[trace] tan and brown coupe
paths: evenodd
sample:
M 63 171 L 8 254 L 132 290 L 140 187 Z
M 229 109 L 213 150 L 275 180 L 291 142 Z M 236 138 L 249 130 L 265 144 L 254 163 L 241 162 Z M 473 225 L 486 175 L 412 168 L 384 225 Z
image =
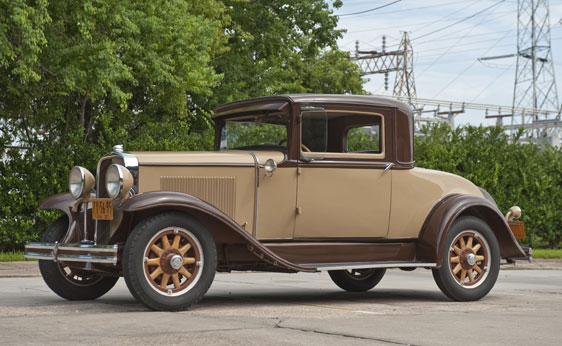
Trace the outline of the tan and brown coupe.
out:
M 25 257 L 39 259 L 40 270 L 48 286 L 61 297 L 72 300 L 95 299 L 111 289 L 122 275 L 134 297 L 149 308 L 159 310 L 182 310 L 199 301 L 211 285 L 216 271 L 225 272 L 236 270 L 295 272 L 327 271 L 338 286 L 347 291 L 365 291 L 374 287 L 382 278 L 387 268 L 431 268 L 439 288 L 453 300 L 477 300 L 489 292 L 497 279 L 501 257 L 509 262 L 530 256 L 530 249 L 522 250 L 509 227 L 521 231 L 522 224 L 512 220 L 521 214 L 515 206 L 504 217 L 487 192 L 461 177 L 446 173 L 414 167 L 413 118 L 409 106 L 393 100 L 367 96 L 319 95 L 304 94 L 267 97 L 226 104 L 215 109 L 215 152 L 124 152 L 121 145 L 98 162 L 96 178 L 84 168 L 75 166 L 69 175 L 70 193 L 56 195 L 44 201 L 39 208 L 62 210 L 65 214 L 46 229 L 41 242 L 26 244 Z

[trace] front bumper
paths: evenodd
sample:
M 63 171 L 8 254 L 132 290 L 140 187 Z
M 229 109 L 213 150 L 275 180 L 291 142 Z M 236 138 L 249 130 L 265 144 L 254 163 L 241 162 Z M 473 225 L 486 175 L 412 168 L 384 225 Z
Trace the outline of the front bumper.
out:
M 113 245 L 100 245 L 81 243 L 69 244 L 49 243 L 31 242 L 25 245 L 24 258 L 44 260 L 51 260 L 57 262 L 73 262 L 94 263 L 117 264 L 119 247 L 117 244 Z

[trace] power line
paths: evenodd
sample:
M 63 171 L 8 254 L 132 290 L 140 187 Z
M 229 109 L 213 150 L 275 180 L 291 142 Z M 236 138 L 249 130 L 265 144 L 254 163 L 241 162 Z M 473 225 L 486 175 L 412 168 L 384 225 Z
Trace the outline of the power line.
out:
M 434 98 L 435 98 L 445 90 L 461 76 L 471 68 L 479 60 L 475 60 L 469 65 L 461 72 L 456 76 L 444 87 L 436 94 L 435 94 Z M 496 44 L 505 38 L 509 33 L 508 33 L 499 39 L 486 50 L 483 54 L 485 54 L 489 51 L 496 46 Z
M 451 1 L 453 2 L 449 2 L 435 5 L 423 6 L 411 8 L 405 8 L 396 10 L 379 12 L 378 14 L 380 15 L 387 14 L 391 14 L 396 13 L 413 11 L 423 9 L 428 9 L 437 7 L 441 7 L 451 5 L 462 3 L 465 3 L 465 1 Z
M 511 64 L 511 65 L 503 69 L 503 71 L 491 82 L 485 87 L 474 97 L 468 102 L 471 103 L 472 103 L 479 97 L 489 88 L 494 84 L 508 71 L 513 68 L 514 64 Z
M 474 14 L 456 22 L 441 28 L 428 33 L 417 37 L 412 39 L 412 41 L 415 40 L 422 38 L 447 29 L 453 26 L 461 23 L 476 16 L 481 14 L 498 5 L 504 2 L 505 2 L 505 0 L 501 0 L 496 3 Z
M 486 14 L 480 21 L 467 32 L 456 41 L 444 52 L 438 57 L 426 68 L 417 76 L 419 77 L 425 73 L 428 70 L 452 49 L 468 35 L 481 23 L 494 13 L 495 10 L 490 13 Z
M 414 30 L 401 30 L 404 31 L 411 31 L 420 30 L 433 24 L 444 22 L 450 22 L 450 21 L 463 19 L 466 17 L 459 17 L 451 18 L 450 16 L 455 14 L 479 2 L 476 1 L 460 9 L 453 12 L 439 20 L 426 20 L 404 25 L 404 24 L 393 26 L 383 26 L 385 27 L 378 26 L 370 27 L 366 27 L 360 30 L 348 30 L 347 34 L 361 33 L 375 31 L 383 29 L 386 30 L 396 28 L 401 28 L 401 29 L 413 27 L 417 27 L 421 26 L 421 28 L 417 28 Z M 504 12 L 500 12 L 497 14 L 509 13 L 513 13 L 516 11 L 512 9 Z M 386 13 L 377 13 L 377 15 L 383 15 Z
M 340 17 L 356 15 L 362 14 L 370 12 L 383 8 L 387 7 L 403 0 L 396 0 L 392 2 L 384 5 L 367 10 L 353 13 L 338 15 Z

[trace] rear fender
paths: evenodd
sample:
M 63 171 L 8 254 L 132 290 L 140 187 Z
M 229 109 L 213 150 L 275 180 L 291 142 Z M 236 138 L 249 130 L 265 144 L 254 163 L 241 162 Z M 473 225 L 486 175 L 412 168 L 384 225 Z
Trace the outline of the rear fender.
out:
M 294 271 L 303 271 L 314 272 L 314 269 L 303 267 L 290 262 L 280 257 L 264 246 L 227 215 L 213 206 L 191 195 L 177 192 L 159 191 L 155 192 L 149 192 L 138 195 L 124 202 L 120 209 L 125 213 L 133 216 L 135 225 L 142 219 L 154 214 L 166 211 L 174 210 L 186 213 L 196 218 L 212 235 L 218 248 L 225 245 L 243 245 L 259 260 L 275 266 Z
M 423 225 L 419 237 L 416 254 L 417 260 L 427 262 L 432 262 L 436 263 L 438 268 L 442 265 L 445 252 L 443 245 L 448 232 L 455 220 L 459 217 L 468 215 L 478 217 L 489 225 L 494 233 L 499 244 L 501 257 L 505 259 L 527 257 L 523 250 L 517 242 L 502 214 L 493 203 L 483 198 L 472 195 L 464 195 L 456 194 L 447 196 L 437 203 Z

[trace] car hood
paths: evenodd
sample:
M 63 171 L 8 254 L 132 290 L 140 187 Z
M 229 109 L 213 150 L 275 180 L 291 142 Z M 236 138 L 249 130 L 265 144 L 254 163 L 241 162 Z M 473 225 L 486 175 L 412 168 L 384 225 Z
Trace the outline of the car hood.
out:
M 232 165 L 254 166 L 256 159 L 259 164 L 264 164 L 266 160 L 273 159 L 278 163 L 285 161 L 285 156 L 282 152 L 276 151 L 247 151 L 232 150 L 228 151 L 214 151 L 210 152 L 204 151 L 180 152 L 132 152 L 131 154 L 136 155 L 140 165 Z

